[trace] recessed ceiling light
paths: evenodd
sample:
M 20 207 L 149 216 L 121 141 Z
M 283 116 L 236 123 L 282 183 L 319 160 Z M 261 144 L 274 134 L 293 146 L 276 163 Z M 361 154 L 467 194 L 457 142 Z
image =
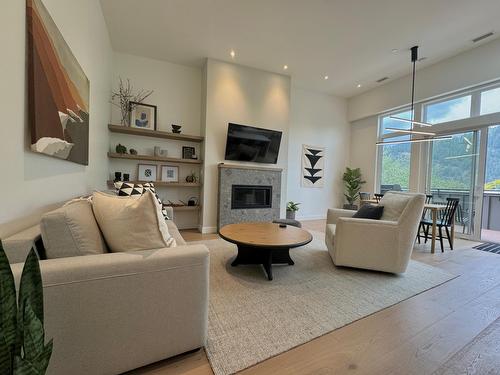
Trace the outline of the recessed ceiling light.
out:
M 230 52 L 231 59 L 232 57 L 234 60 L 235 56 L 235 52 L 236 51 L 232 50 Z
M 392 51 L 390 52 L 395 53 L 399 52 L 399 50 L 395 48 L 395 49 L 390 50 Z
M 289 69 L 288 68 L 288 65 L 284 65 L 283 68 L 285 70 Z
M 357 88 L 361 88 L 363 86 L 361 84 L 357 84 Z
M 326 80 L 328 80 L 329 79 L 328 75 L 325 75 L 324 78 Z

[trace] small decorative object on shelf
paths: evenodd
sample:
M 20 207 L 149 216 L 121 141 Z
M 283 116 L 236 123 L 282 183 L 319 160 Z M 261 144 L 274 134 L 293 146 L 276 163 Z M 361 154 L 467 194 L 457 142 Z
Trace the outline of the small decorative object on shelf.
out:
M 179 172 L 179 167 L 177 166 L 162 165 L 161 168 L 161 182 L 177 183 L 179 180 L 178 176 Z
M 126 154 L 127 152 L 127 148 L 124 146 L 120 144 L 119 143 L 116 147 L 116 153 L 121 154 Z
M 124 174 L 123 175 L 123 181 L 126 182 L 130 181 L 130 174 L 126 173 Z
M 182 158 L 185 159 L 196 159 L 196 152 L 194 147 L 188 146 L 183 146 L 182 149 Z
M 135 104 L 130 103 L 141 103 L 153 93 L 153 90 L 141 90 L 135 94 L 133 92 L 133 88 L 128 78 L 125 83 L 120 76 L 118 91 L 113 91 L 111 97 L 111 104 L 119 108 L 121 112 L 121 125 L 126 126 L 130 125 L 129 117 L 130 111 L 134 109 Z
M 130 104 L 130 127 L 143 129 L 150 130 L 156 130 L 157 108 L 156 106 L 142 103 L 132 102 L 131 100 Z
M 167 207 L 183 207 L 186 205 L 183 203 L 175 203 L 170 200 L 167 201 L 170 203 L 166 204 L 164 203 L 163 205 Z
M 198 179 L 198 178 L 194 171 L 192 171 L 190 175 L 186 176 L 185 182 L 186 181 L 188 183 L 197 183 Z
M 181 132 L 181 130 L 182 126 L 174 124 L 171 125 L 172 129 L 172 132 L 176 134 L 180 134 Z
M 154 155 L 156 156 L 163 157 L 167 157 L 168 153 L 168 150 L 166 149 L 162 149 L 158 146 L 155 146 L 154 149 Z
M 137 155 L 138 154 L 137 150 L 133 149 L 130 149 L 129 151 L 131 155 Z
M 141 181 L 149 181 L 147 182 L 153 181 L 153 182 L 157 180 L 157 165 L 151 164 L 138 164 L 138 180 Z
M 122 173 L 120 172 L 116 172 L 114 173 L 115 177 L 114 182 L 116 182 L 121 181 L 122 175 Z
M 196 197 L 192 197 L 188 199 L 187 206 L 197 206 L 198 202 L 198 198 Z
M 291 201 L 287 203 L 286 214 L 286 219 L 295 219 L 295 215 L 299 208 L 300 203 L 296 203 L 296 202 Z

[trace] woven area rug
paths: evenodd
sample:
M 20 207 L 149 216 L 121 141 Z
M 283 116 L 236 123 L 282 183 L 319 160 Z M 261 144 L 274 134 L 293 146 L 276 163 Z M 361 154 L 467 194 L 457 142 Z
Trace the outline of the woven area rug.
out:
M 232 374 L 383 309 L 450 280 L 453 276 L 439 269 L 412 260 L 407 272 L 402 276 L 366 271 L 334 267 L 324 244 L 324 233 L 312 232 L 314 240 L 304 247 L 291 250 L 291 256 L 295 262 L 295 266 L 273 266 L 274 281 L 268 281 L 261 266 L 245 266 L 231 267 L 230 263 L 236 254 L 236 246 L 221 239 L 202 241 L 209 247 L 211 260 L 210 279 L 209 327 L 206 351 L 215 375 Z

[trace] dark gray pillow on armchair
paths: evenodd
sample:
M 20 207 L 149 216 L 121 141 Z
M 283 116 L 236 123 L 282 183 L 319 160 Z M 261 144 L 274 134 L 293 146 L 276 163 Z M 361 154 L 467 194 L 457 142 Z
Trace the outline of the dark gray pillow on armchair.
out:
M 376 205 L 365 204 L 351 217 L 356 218 L 361 218 L 379 220 L 382 216 L 384 208 L 384 206 Z

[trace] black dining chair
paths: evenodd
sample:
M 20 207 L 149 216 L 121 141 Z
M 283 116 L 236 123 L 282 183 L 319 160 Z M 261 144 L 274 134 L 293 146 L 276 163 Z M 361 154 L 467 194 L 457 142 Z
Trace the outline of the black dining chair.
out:
M 453 250 L 453 246 L 450 232 L 452 223 L 455 218 L 455 213 L 459 204 L 460 199 L 454 198 L 447 198 L 447 203 L 442 215 L 437 221 L 438 233 L 439 238 L 442 252 L 444 252 L 443 235 L 443 227 L 445 228 L 446 234 L 451 250 Z M 429 231 L 433 224 L 431 220 L 427 219 L 423 219 L 420 223 L 419 233 L 420 232 L 420 228 L 424 230 L 425 244 L 429 238 Z
M 425 203 L 425 204 L 429 204 L 432 203 L 433 195 L 431 194 L 426 194 Z M 422 214 L 421 221 L 425 220 L 428 216 L 427 214 L 429 210 L 424 207 Z M 417 233 L 417 239 L 419 244 L 421 243 L 420 240 L 421 235 L 420 233 L 423 228 L 421 223 L 419 226 L 419 229 Z
M 371 196 L 372 195 L 368 192 L 359 192 L 359 197 L 361 201 L 365 200 L 369 200 Z
M 380 193 L 376 193 L 375 192 L 374 197 L 377 202 L 378 203 L 379 203 L 381 199 L 381 198 L 385 195 Z

